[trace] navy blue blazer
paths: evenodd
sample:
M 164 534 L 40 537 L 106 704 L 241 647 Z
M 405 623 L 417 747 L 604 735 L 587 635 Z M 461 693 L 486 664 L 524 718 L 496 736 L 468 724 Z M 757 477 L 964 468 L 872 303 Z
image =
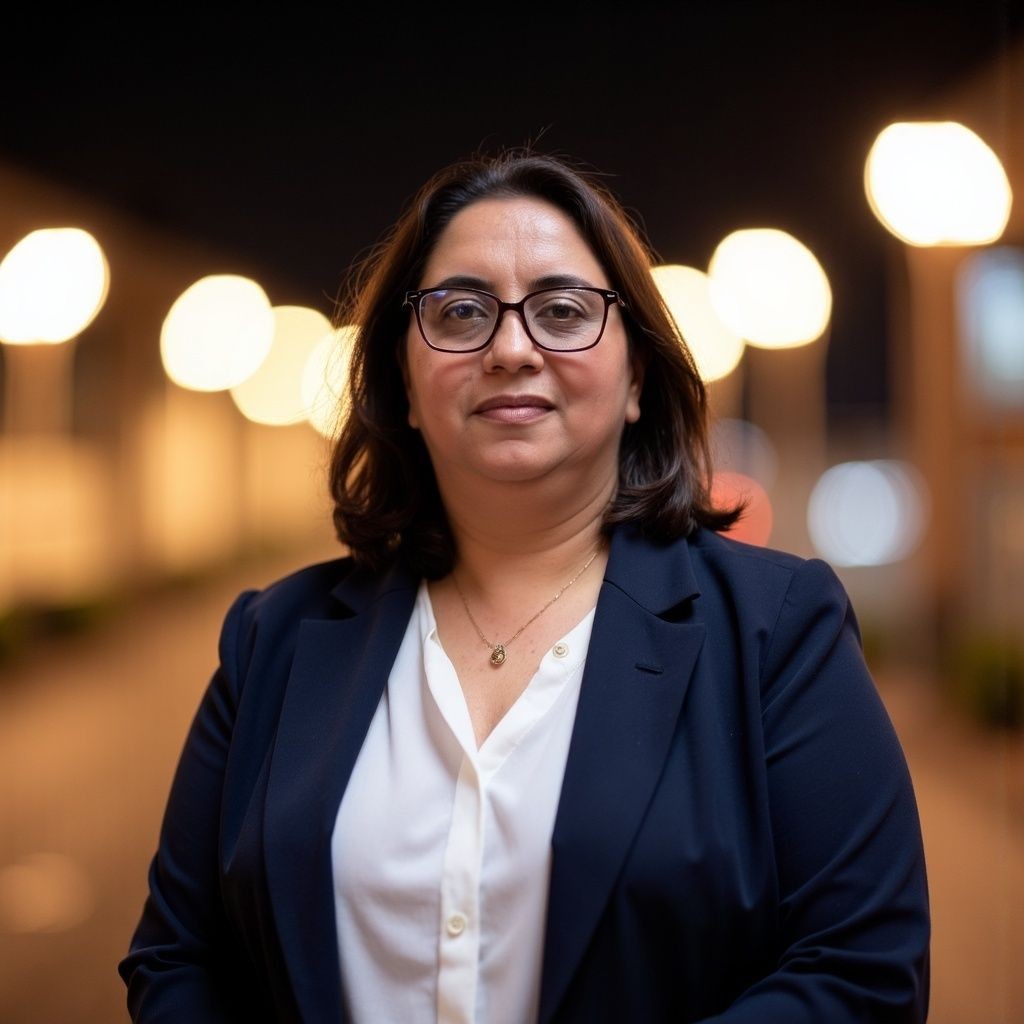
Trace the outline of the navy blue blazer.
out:
M 866 669 L 848 596 L 827 564 L 744 545 L 704 530 L 670 544 L 651 543 L 630 526 L 616 529 L 597 607 L 552 841 L 539 1022 L 640 1022 L 713 1020 L 722 1024 L 840 1024 L 857 1021 L 924 1021 L 927 1007 L 929 919 L 923 854 L 915 800 L 902 751 Z M 225 617 L 219 663 L 188 736 L 169 798 L 142 917 L 121 970 L 136 1021 L 346 1021 L 334 917 L 330 843 L 336 812 L 410 617 L 419 580 L 398 567 L 377 578 L 340 559 L 308 567 L 264 589 L 241 593 Z

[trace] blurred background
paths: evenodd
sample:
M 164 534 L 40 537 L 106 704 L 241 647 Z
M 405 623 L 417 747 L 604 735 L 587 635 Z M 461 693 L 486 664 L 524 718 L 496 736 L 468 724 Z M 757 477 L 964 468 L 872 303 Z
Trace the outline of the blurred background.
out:
M 325 477 L 331 420 L 345 373 L 346 326 L 334 315 L 346 269 L 379 240 L 414 190 L 440 166 L 476 151 L 530 143 L 595 167 L 643 225 L 659 257 L 655 277 L 707 380 L 716 420 L 717 489 L 751 499 L 741 538 L 830 560 L 853 596 L 874 674 L 907 751 L 922 813 L 934 916 L 932 1022 L 1024 1022 L 1024 402 L 1024 4 L 995 0 L 966 3 L 863 3 L 753 3 L 512 6 L 498 10 L 249 8 L 30 16 L 4 33 L 0 153 L 0 1020 L 10 1024 L 126 1020 L 117 968 L 140 913 L 164 801 L 185 731 L 214 666 L 220 622 L 233 596 L 312 561 L 336 556 Z

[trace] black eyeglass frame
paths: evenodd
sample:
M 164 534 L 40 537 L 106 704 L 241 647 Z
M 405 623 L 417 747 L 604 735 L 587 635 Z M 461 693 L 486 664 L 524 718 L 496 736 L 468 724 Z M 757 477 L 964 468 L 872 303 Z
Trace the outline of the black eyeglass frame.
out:
M 625 310 L 627 305 L 616 290 L 589 286 L 568 286 L 540 289 L 527 294 L 517 302 L 505 302 L 492 293 L 476 288 L 448 286 L 430 288 L 406 292 L 402 307 L 411 306 L 415 314 L 420 335 L 426 344 L 434 350 L 454 354 L 472 353 L 485 349 L 497 334 L 506 312 L 515 311 L 519 316 L 525 332 L 535 346 L 543 350 L 558 353 L 565 353 L 585 351 L 596 346 L 602 338 L 607 325 L 609 305 L 617 304 Z M 603 319 L 595 340 L 590 344 L 577 348 L 557 348 L 545 345 L 532 336 L 525 312 L 525 304 L 531 299 L 539 295 L 551 292 L 575 292 L 580 291 L 599 294 L 605 301 Z M 441 348 L 431 343 L 423 328 L 420 309 L 422 298 L 429 293 L 455 291 L 485 296 L 498 304 L 498 313 L 491 333 L 483 343 L 472 348 L 456 349 Z

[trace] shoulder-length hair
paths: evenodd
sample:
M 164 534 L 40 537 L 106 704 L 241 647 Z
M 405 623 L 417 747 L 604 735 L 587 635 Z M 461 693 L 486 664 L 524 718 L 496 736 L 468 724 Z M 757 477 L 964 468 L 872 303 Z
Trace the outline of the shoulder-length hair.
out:
M 419 275 L 440 234 L 459 211 L 484 198 L 534 197 L 553 204 L 571 218 L 626 303 L 622 312 L 632 357 L 645 367 L 638 422 L 625 425 L 620 448 L 618 490 L 603 519 L 606 533 L 616 524 L 633 523 L 651 538 L 669 540 L 687 535 L 700 524 L 719 531 L 733 524 L 742 510 L 715 508 L 712 502 L 706 394 L 692 358 L 650 275 L 653 253 L 617 199 L 592 176 L 555 157 L 519 151 L 470 159 L 444 168 L 423 186 L 386 238 L 357 270 L 340 318 L 356 327 L 351 349 L 345 411 L 331 457 L 329 476 L 335 531 L 359 563 L 378 570 L 400 556 L 414 572 L 435 580 L 449 573 L 455 562 L 455 545 L 428 453 L 419 433 L 408 424 L 408 405 L 402 372 L 410 311 L 403 306 L 405 292 L 417 288 Z

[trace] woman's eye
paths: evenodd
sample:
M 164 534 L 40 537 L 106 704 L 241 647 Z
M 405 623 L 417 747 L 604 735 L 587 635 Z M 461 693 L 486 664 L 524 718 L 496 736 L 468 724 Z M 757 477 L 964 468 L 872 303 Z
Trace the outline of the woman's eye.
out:
M 488 316 L 487 311 L 477 303 L 464 300 L 451 304 L 444 309 L 443 316 L 450 319 L 459 320 L 463 321 L 484 318 Z
M 585 314 L 582 309 L 567 302 L 552 302 L 547 305 L 538 313 L 538 317 L 551 324 L 573 324 L 583 318 Z
M 557 320 L 568 320 L 581 316 L 581 310 L 574 305 L 564 301 L 550 302 L 541 310 L 539 315 L 545 318 Z

